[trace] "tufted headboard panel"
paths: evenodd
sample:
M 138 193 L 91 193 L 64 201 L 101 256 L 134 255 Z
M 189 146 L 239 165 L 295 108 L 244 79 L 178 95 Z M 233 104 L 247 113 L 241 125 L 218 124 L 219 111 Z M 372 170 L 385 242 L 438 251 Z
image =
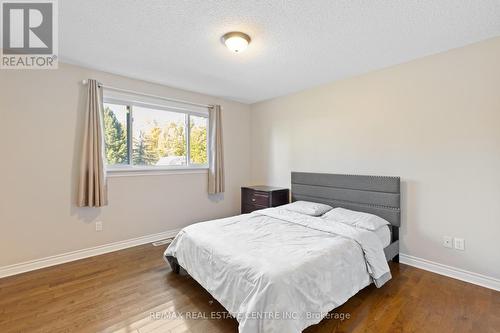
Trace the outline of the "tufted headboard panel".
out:
M 400 198 L 400 177 L 348 175 L 316 173 L 292 172 L 291 175 L 292 197 L 292 201 L 302 200 L 323 203 L 334 207 L 340 207 L 375 214 L 389 221 L 395 227 L 399 227 L 401 223 Z

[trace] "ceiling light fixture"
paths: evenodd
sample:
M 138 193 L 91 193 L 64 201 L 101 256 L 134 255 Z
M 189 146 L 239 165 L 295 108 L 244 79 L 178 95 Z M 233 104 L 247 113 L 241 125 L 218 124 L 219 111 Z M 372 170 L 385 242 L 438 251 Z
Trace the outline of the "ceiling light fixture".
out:
M 222 41 L 226 46 L 228 49 L 235 53 L 240 53 L 242 52 L 247 48 L 249 43 L 250 43 L 251 39 L 247 34 L 240 32 L 228 32 L 222 36 Z

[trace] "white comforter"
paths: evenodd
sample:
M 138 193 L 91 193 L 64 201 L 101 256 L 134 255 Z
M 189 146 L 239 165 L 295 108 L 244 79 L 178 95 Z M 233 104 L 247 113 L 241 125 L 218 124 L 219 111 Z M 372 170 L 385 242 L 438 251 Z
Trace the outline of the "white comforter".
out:
M 373 232 L 359 229 L 343 224 L 292 212 L 278 208 L 271 208 L 244 215 L 195 224 L 184 228 L 166 250 L 165 255 L 177 258 L 179 264 L 238 320 L 240 333 L 297 333 L 309 326 L 318 322 L 330 311 L 342 304 L 372 281 L 379 287 L 391 277 L 381 243 Z

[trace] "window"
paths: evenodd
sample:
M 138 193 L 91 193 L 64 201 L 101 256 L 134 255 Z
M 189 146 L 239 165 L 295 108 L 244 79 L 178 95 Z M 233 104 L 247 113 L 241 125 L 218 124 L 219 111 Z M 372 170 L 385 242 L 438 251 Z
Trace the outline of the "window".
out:
M 189 168 L 206 168 L 208 164 L 207 141 L 208 113 L 185 111 L 175 107 L 155 106 L 149 105 L 145 103 L 127 102 L 111 99 L 105 99 L 104 108 L 104 131 L 106 163 L 111 170 L 118 169 L 166 169 Z

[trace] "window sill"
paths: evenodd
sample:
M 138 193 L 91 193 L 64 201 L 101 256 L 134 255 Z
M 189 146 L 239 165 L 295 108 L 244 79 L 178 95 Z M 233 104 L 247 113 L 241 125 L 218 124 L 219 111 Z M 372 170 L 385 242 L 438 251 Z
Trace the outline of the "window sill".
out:
M 184 167 L 174 168 L 139 168 L 141 167 L 133 168 L 110 168 L 106 170 L 107 178 L 120 177 L 148 176 L 172 175 L 189 174 L 204 174 L 208 173 L 208 167 L 204 166 L 202 167 Z

